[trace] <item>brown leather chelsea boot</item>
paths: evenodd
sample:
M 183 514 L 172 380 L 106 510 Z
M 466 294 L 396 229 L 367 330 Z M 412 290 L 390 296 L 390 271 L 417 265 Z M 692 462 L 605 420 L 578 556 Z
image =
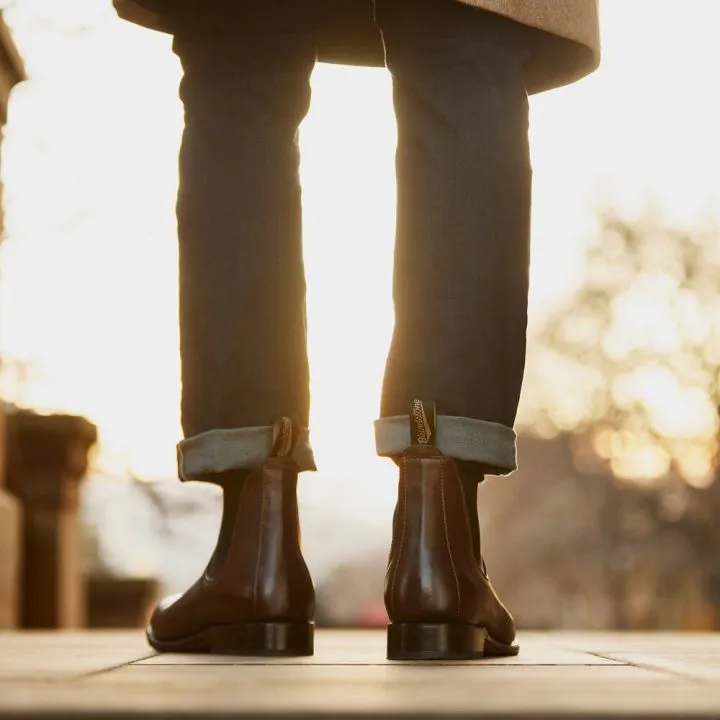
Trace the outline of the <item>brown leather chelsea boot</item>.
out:
M 386 579 L 385 602 L 389 618 L 387 656 L 391 660 L 464 660 L 481 658 L 485 655 L 516 655 L 519 649 L 515 641 L 514 620 L 497 596 L 481 562 L 476 560 L 462 485 L 455 462 L 434 445 L 435 421 L 421 401 L 414 401 L 411 414 L 412 445 L 400 458 L 399 496 L 394 518 L 393 537 Z
M 276 423 L 276 442 L 272 457 L 260 468 L 238 478 L 242 485 L 237 492 L 231 494 L 226 486 L 223 526 L 215 553 L 202 577 L 184 594 L 166 598 L 156 609 L 147 628 L 147 637 L 151 646 L 160 652 L 179 652 L 285 656 L 313 655 L 314 587 L 300 549 L 300 531 L 296 488 L 298 476 L 297 464 L 291 459 L 293 428 L 292 422 L 284 418 Z

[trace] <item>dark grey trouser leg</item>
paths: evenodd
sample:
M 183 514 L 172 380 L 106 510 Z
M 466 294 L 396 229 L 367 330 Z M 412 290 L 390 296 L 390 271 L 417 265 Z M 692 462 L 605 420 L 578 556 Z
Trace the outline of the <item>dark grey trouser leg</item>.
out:
M 309 109 L 310 81 L 316 54 L 314 13 L 282 13 L 283 1 L 246 8 L 238 2 L 233 13 L 220 5 L 216 16 L 204 14 L 203 27 L 191 25 L 176 35 L 174 46 L 185 70 L 180 92 L 185 111 L 185 128 L 180 156 L 180 185 L 177 205 L 180 267 L 180 319 L 182 367 L 182 420 L 185 438 L 179 447 L 180 475 L 186 478 L 260 465 L 271 451 L 273 420 L 286 415 L 307 428 L 309 413 L 309 375 L 306 345 L 305 286 L 301 233 L 301 190 L 299 180 L 298 127 Z M 295 452 L 301 469 L 315 468 L 306 432 Z
M 376 0 L 376 18 L 384 36 L 388 66 L 393 76 L 398 132 L 397 164 L 398 194 L 394 290 L 396 325 L 387 365 L 380 419 L 376 425 L 378 449 L 382 455 L 396 455 L 409 445 L 408 411 L 413 398 L 436 400 L 439 416 L 436 441 L 444 452 L 457 459 L 477 463 L 478 471 L 504 474 L 516 468 L 514 424 L 523 377 L 526 345 L 531 179 L 528 144 L 528 102 L 522 69 L 526 51 L 521 32 L 510 22 L 471 7 L 438 0 Z

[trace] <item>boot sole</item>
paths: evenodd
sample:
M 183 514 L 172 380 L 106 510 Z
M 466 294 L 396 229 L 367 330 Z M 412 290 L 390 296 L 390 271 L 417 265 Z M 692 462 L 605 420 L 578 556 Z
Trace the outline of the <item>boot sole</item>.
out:
M 510 657 L 519 655 L 520 648 L 518 644 L 514 643 L 510 644 L 502 643 L 488 635 L 485 643 L 484 652 L 484 657 Z
M 297 657 L 314 655 L 314 622 L 278 623 L 258 622 L 220 626 L 215 626 L 188 637 L 166 641 L 155 638 L 150 627 L 146 632 L 147 639 L 152 648 L 162 653 L 188 653 L 229 655 L 255 657 Z
M 518 654 L 519 646 L 500 643 L 492 638 L 484 627 L 466 624 L 393 623 L 388 626 L 387 641 L 387 659 L 394 661 L 447 661 L 480 659 L 486 656 L 513 656 Z

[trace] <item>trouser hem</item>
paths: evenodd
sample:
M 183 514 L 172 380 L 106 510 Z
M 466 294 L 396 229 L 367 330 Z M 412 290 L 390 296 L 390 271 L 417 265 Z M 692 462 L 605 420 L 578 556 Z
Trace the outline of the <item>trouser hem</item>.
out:
M 221 429 L 213 430 L 182 440 L 177 447 L 178 474 L 181 480 L 193 480 L 208 475 L 243 469 L 252 470 L 260 467 L 271 457 L 273 445 L 273 426 L 262 426 L 233 429 Z M 299 471 L 313 471 L 317 470 L 307 428 L 299 431 L 298 438 L 291 457 L 297 463 Z
M 509 474 L 517 469 L 516 434 L 512 428 L 493 422 L 471 418 L 439 415 L 437 420 L 435 444 L 442 453 L 454 459 L 479 463 L 484 466 L 488 474 L 503 475 Z M 377 453 L 381 456 L 394 458 L 400 455 L 411 446 L 410 427 L 410 416 L 393 416 L 375 420 L 375 433 Z

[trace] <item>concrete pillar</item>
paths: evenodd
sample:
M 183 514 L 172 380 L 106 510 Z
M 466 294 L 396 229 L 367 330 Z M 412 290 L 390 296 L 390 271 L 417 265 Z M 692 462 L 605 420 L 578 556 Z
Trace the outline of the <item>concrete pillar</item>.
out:
M 7 439 L 4 407 L 0 401 L 0 630 L 16 627 L 19 617 L 19 610 L 21 527 L 21 508 L 17 500 L 5 488 L 6 472 L 6 455 Z M 0 136 L 7 117 L 7 108 L 11 89 L 25 78 L 22 62 L 0 11 Z M 0 182 L 0 237 L 2 237 L 3 214 L 2 209 L 2 186 Z
M 22 537 L 21 532 L 21 506 L 17 499 L 7 491 L 5 486 L 6 474 L 6 460 L 7 432 L 4 408 L 0 402 L 0 631 L 18 627 L 20 615 L 20 598 L 21 578 L 20 574 Z
M 13 437 L 9 478 L 10 491 L 20 500 L 23 508 L 22 579 L 21 626 L 27 628 L 78 628 L 86 626 L 86 587 L 82 558 L 82 539 L 78 511 L 78 492 L 80 483 L 87 470 L 88 452 L 97 440 L 96 428 L 83 418 L 71 416 L 46 416 L 28 412 L 17 412 L 8 417 Z

